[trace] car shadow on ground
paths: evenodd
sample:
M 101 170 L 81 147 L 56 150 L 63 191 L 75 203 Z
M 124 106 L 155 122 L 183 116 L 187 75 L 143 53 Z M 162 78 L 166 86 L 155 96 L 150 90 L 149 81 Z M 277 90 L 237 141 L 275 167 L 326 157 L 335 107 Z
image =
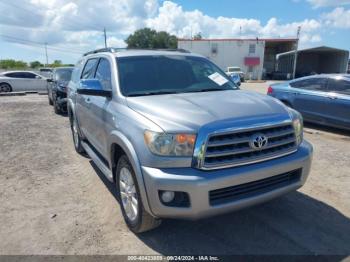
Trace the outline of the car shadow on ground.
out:
M 350 219 L 334 208 L 301 192 L 292 192 L 282 197 L 264 204 L 228 214 L 198 221 L 172 220 L 164 220 L 160 227 L 154 230 L 137 235 L 146 245 L 163 255 L 186 254 L 194 254 L 201 255 L 205 254 L 218 255 L 238 254 L 243 255 L 279 254 L 286 255 L 313 255 L 317 254 L 338 255 L 345 257 L 350 254 Z M 114 197 L 118 199 L 115 186 L 107 180 L 100 170 L 90 161 L 93 168 Z
M 332 127 L 322 125 L 308 122 L 304 122 L 304 126 L 307 128 L 314 129 L 320 131 L 332 133 L 336 134 L 350 137 L 350 130 L 348 130 Z

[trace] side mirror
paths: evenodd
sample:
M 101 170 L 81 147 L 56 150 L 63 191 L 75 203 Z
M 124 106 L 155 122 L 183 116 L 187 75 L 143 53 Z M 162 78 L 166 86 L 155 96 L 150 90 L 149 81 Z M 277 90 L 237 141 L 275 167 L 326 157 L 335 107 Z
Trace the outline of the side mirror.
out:
M 54 80 L 49 78 L 45 80 L 48 81 L 46 82 L 52 83 L 53 81 Z
M 41 77 L 37 75 L 36 74 L 35 79 L 41 79 Z
M 80 83 L 78 90 L 77 88 L 77 93 L 80 94 L 85 95 L 96 96 L 100 96 L 109 98 L 112 97 L 112 91 L 108 90 L 104 90 L 100 81 L 95 79 L 89 79 L 87 80 L 81 80 Z

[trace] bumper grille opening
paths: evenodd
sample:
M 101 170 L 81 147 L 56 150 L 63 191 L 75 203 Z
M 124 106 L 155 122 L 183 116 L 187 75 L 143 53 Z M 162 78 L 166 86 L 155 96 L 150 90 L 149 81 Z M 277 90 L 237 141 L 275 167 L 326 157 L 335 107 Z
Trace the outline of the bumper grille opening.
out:
M 223 134 L 214 134 L 210 136 L 207 142 L 205 155 L 202 168 L 207 169 L 211 169 L 237 166 L 266 160 L 282 156 L 295 151 L 297 147 L 293 125 L 289 123 L 276 126 L 268 127 L 256 128 L 252 130 L 241 130 Z M 250 144 L 255 134 L 263 134 L 268 140 L 267 146 L 261 149 L 253 149 Z
M 239 185 L 224 188 L 210 191 L 209 194 L 209 201 L 211 206 L 227 203 L 246 198 L 254 196 L 261 194 L 280 188 L 287 186 L 300 181 L 302 169 L 298 169 L 290 172 L 255 181 Z

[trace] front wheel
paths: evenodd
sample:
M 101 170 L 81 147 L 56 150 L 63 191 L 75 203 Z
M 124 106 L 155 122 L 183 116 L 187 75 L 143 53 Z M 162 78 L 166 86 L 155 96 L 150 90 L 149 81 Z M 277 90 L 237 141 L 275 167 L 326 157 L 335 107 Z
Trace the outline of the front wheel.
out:
M 139 233 L 143 232 L 148 231 L 155 228 L 161 224 L 161 220 L 155 218 L 146 212 L 143 206 L 138 187 L 136 178 L 134 172 L 128 159 L 126 155 L 120 157 L 117 165 L 116 182 L 117 189 L 119 194 L 120 204 L 122 211 L 123 216 L 126 223 L 132 232 Z

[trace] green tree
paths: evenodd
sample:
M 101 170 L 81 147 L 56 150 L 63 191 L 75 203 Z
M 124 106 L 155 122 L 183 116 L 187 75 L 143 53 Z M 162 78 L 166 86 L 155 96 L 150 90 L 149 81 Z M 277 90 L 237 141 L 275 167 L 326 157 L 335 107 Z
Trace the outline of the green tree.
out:
M 196 33 L 193 37 L 194 40 L 198 40 L 202 39 L 202 37 L 201 32 L 197 32 L 199 33 Z
M 5 60 L 0 60 L 0 68 L 5 69 L 24 69 L 28 67 L 28 64 L 25 62 L 17 60 L 11 59 L 3 59 Z
M 42 65 L 39 61 L 33 61 L 29 63 L 30 67 L 31 68 L 35 69 L 41 67 L 43 67 L 43 63 Z
M 164 31 L 158 32 L 152 29 L 148 28 L 144 28 L 136 31 L 128 37 L 125 41 L 127 44 L 129 49 L 130 48 L 165 48 L 163 49 L 170 48 L 177 48 L 177 37 L 168 33 Z

